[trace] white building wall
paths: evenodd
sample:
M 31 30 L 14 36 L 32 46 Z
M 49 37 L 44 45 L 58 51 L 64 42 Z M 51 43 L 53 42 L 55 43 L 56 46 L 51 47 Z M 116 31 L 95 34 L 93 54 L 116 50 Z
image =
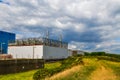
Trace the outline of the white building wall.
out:
M 43 49 L 44 55 L 43 53 L 43 58 L 46 59 L 58 59 L 67 58 L 69 54 L 68 53 L 68 49 L 56 47 L 44 46 Z
M 14 57 L 12 58 L 33 58 L 33 54 L 34 54 L 34 58 L 42 58 L 43 56 L 43 46 L 9 46 L 8 49 L 8 54 L 10 54 Z
M 13 58 L 33 58 L 33 54 L 34 54 L 34 58 L 37 59 L 37 58 L 46 59 L 56 59 L 67 58 L 69 56 L 68 51 L 68 49 L 56 47 L 45 46 L 41 45 L 37 45 L 33 46 L 9 46 L 8 50 L 8 54 L 14 55 L 13 56 Z

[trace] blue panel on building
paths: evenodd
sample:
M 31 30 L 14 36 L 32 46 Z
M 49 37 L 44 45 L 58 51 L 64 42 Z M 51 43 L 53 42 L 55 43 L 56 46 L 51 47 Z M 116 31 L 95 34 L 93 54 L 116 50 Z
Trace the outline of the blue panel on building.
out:
M 16 34 L 7 32 L 1 31 L 0 32 L 0 54 L 5 53 L 3 54 L 7 54 L 8 47 L 8 43 L 12 42 L 10 41 L 15 41 L 15 35 Z

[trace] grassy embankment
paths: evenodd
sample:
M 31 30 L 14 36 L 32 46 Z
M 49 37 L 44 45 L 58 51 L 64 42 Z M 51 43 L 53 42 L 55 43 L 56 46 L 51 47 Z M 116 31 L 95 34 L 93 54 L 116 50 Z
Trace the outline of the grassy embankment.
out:
M 99 59 L 95 58 L 97 57 L 86 57 L 82 59 L 84 63 L 85 64 L 82 64 L 76 65 L 70 68 L 64 70 L 64 71 L 57 73 L 50 77 L 46 77 L 46 79 L 44 80 L 120 80 L 120 62 L 112 61 L 105 59 L 107 60 Z M 33 74 L 36 73 L 37 70 L 35 70 L 31 71 L 25 72 L 13 74 L 4 75 L 0 75 L 0 80 L 33 80 L 32 77 L 33 79 Z M 55 62 L 57 63 L 49 63 L 45 64 L 45 68 L 50 69 L 55 69 L 59 67 L 60 65 L 61 67 L 61 63 L 59 62 Z
M 89 75 L 94 71 L 97 67 L 95 63 L 95 60 L 97 59 L 83 59 L 83 60 L 85 64 L 83 65 L 78 65 L 64 71 L 54 75 L 54 76 L 47 78 L 45 79 L 48 80 L 87 80 Z
M 33 80 L 33 74 L 39 70 L 33 70 L 31 71 L 24 72 L 12 74 L 2 75 L 0 75 L 0 80 Z M 60 63 L 58 62 L 54 62 L 56 63 L 47 63 L 46 62 L 45 67 L 50 69 L 51 68 L 55 68 L 60 66 Z
M 59 73 L 54 75 L 55 76 L 49 77 L 51 78 L 46 78 L 46 80 L 120 80 L 120 62 L 111 61 L 105 60 L 99 60 L 96 58 L 84 58 L 83 61 L 84 61 L 84 65 L 82 65 L 76 66 L 72 68 Z

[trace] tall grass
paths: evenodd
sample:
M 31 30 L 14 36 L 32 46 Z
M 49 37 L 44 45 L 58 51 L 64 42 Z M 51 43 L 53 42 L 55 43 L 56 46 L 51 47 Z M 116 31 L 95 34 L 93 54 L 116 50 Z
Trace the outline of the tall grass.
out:
M 102 59 L 98 60 L 98 58 L 92 57 L 93 58 L 89 57 L 91 58 L 86 57 L 88 58 L 83 58 L 84 65 L 78 65 L 82 67 L 74 67 L 71 69 L 66 70 L 55 75 L 51 77 L 46 79 L 47 80 L 120 80 L 120 64 L 117 62 L 113 62 L 108 60 L 108 61 L 103 59 L 102 61 Z
M 80 65 L 79 63 L 79 66 L 76 66 L 64 71 L 53 76 L 49 79 L 48 77 L 46 80 L 89 80 L 89 78 L 88 78 L 95 69 L 96 71 L 97 66 L 95 64 L 96 59 L 83 59 L 84 65 Z
M 49 76 L 49 77 L 57 73 L 65 70 L 66 69 L 70 68 L 79 64 L 80 64 L 84 63 L 82 62 L 82 58 L 80 57 L 70 57 L 61 62 L 61 66 L 60 64 L 59 69 L 58 67 L 54 68 L 47 68 L 41 69 L 34 74 L 33 77 L 34 80 L 39 80 L 44 79 L 44 78 Z
M 33 80 L 33 74 L 39 70 L 37 69 L 38 70 L 33 70 L 25 72 L 17 73 L 13 74 L 1 75 L 0 76 L 0 80 Z M 45 64 L 45 68 L 52 69 L 59 67 L 61 65 L 60 62 L 56 62 L 52 63 L 47 63 Z
M 54 78 L 50 79 L 51 80 L 90 80 L 91 75 L 93 78 L 92 73 L 93 73 L 100 68 L 100 66 L 106 67 L 104 68 L 108 70 L 108 72 L 106 73 L 104 73 L 103 75 L 104 78 L 104 75 L 105 74 L 109 76 L 110 76 L 108 73 L 112 73 L 112 74 L 116 76 L 118 78 L 110 79 L 113 80 L 120 80 L 120 62 L 114 62 L 117 60 L 114 60 L 108 57 L 98 57 L 100 58 L 95 57 L 91 56 L 93 57 L 83 57 L 81 60 L 81 57 L 76 57 L 70 58 L 62 62 L 48 63 L 45 64 L 45 69 L 48 69 L 46 70 L 51 73 L 48 73 L 48 75 L 50 74 L 54 74 L 52 77 L 54 76 Z M 25 72 L 13 74 L 4 75 L 0 75 L 0 80 L 33 80 L 32 77 L 33 79 L 33 74 L 37 72 L 39 70 L 34 70 L 26 72 Z M 97 80 L 101 80 L 99 79 L 97 79 L 98 75 L 96 75 L 95 74 Z M 111 71 L 109 72 L 109 68 L 113 71 Z M 101 69 L 98 72 L 98 74 L 100 73 Z M 44 72 L 45 70 L 44 70 L 43 73 L 46 73 Z M 61 73 L 56 73 L 59 72 Z M 49 77 L 51 78 L 50 75 Z M 82 59 L 82 63 L 81 61 Z M 47 77 L 46 75 L 45 77 Z M 51 71 L 52 70 L 54 71 Z M 60 72 L 61 71 L 63 72 Z M 55 74 L 54 73 L 55 71 Z M 101 77 L 102 79 L 102 76 Z M 49 80 L 48 78 L 47 79 Z
M 106 65 L 107 66 L 112 69 L 114 73 L 117 77 L 117 80 L 120 80 L 120 62 L 116 62 L 104 61 L 104 62 Z
M 32 78 L 33 74 L 38 70 L 31 70 L 33 71 L 24 72 L 12 74 L 4 75 L 0 75 L 0 80 L 34 80 Z
M 96 68 L 95 66 L 84 66 L 83 69 L 82 67 L 80 71 L 75 71 L 77 72 L 72 73 L 69 75 L 63 78 L 59 79 L 60 80 L 90 80 L 88 78 L 91 74 Z
M 53 69 L 61 66 L 61 63 L 59 62 L 55 62 L 53 63 L 47 63 L 45 64 L 45 68 L 49 69 Z
M 75 66 L 71 68 L 65 70 L 61 72 L 56 74 L 51 77 L 46 78 L 45 80 L 61 80 L 61 79 L 66 77 L 67 76 L 71 76 L 71 74 L 73 74 L 81 70 L 82 66 L 78 65 L 79 66 Z

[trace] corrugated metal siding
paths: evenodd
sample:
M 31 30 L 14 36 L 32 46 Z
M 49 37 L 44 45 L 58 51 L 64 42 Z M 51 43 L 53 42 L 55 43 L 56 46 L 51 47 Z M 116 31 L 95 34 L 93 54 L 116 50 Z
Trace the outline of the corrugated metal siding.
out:
M 15 34 L 2 31 L 0 31 L 0 50 L 1 48 L 1 43 L 6 43 L 3 45 L 2 46 L 3 49 L 2 52 L 6 54 L 7 52 L 8 46 L 8 42 L 11 41 L 15 41 Z M 0 52 L 1 53 L 1 50 Z

